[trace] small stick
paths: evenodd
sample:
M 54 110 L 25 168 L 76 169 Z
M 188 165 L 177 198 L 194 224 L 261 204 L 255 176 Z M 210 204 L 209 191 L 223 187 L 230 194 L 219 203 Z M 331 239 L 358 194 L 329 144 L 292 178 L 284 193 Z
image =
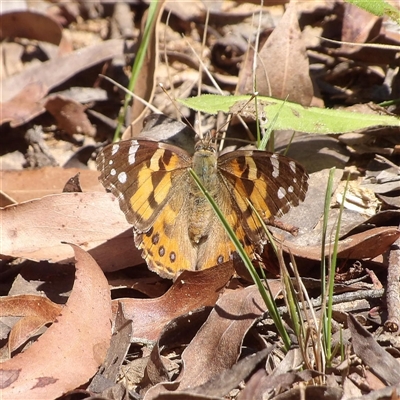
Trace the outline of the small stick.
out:
M 399 333 L 400 329 L 400 239 L 398 239 L 391 247 L 389 258 L 388 273 L 386 295 L 387 306 L 388 312 L 388 318 L 384 325 L 387 330 L 394 333 Z

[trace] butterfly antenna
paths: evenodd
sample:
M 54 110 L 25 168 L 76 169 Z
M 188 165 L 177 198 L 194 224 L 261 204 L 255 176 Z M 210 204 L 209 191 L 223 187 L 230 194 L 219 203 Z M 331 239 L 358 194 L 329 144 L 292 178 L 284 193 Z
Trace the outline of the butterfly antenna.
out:
M 203 85 L 202 76 L 203 76 L 202 71 L 208 72 L 207 68 L 203 62 L 201 56 L 198 56 L 194 49 L 191 47 L 192 51 L 198 59 L 199 61 L 198 82 L 197 95 L 200 96 L 202 91 L 202 83 Z M 206 44 L 207 35 L 209 22 L 209 9 L 203 1 L 203 5 L 206 9 L 206 13 L 203 33 L 201 46 L 201 50 L 200 54 L 203 55 Z M 201 113 L 197 110 L 195 120 L 195 124 L 198 125 L 198 130 L 200 138 L 205 139 L 203 132 L 201 128 Z
M 165 63 L 166 65 L 168 80 L 170 83 L 170 89 L 172 93 L 172 97 L 175 99 L 176 98 L 175 93 L 175 88 L 173 82 L 173 80 L 171 74 L 171 70 L 169 66 L 166 42 L 167 32 L 167 27 L 169 26 L 169 22 L 171 13 L 171 10 L 169 10 L 164 27 L 164 48 L 163 50 Z M 174 108 L 176 112 L 175 116 L 177 120 L 181 121 L 182 117 L 182 114 L 180 110 L 176 107 L 175 102 L 172 102 L 174 106 Z M 165 89 L 163 87 L 161 83 L 160 86 L 164 92 L 165 93 L 166 93 Z
M 129 94 L 134 98 L 142 103 L 146 106 L 153 112 L 157 114 L 161 114 L 162 112 L 157 108 L 147 101 L 117 82 L 111 78 L 105 75 L 101 74 L 99 74 L 99 76 L 110 82 L 122 90 Z
M 240 114 L 254 98 L 256 98 L 258 94 L 259 93 L 255 92 L 251 96 L 249 100 L 237 111 L 237 119 L 238 117 L 245 128 L 251 138 L 254 139 L 254 138 L 251 132 L 246 123 L 242 118 Z M 224 140 L 226 135 L 226 126 L 228 126 L 232 119 L 233 114 L 229 114 L 227 117 L 226 122 L 219 128 L 217 133 L 222 132 L 222 136 L 220 144 L 220 149 L 218 150 L 222 150 Z M 237 141 L 244 141 L 239 139 L 238 139 Z M 248 143 L 247 141 L 244 142 Z
M 253 91 L 256 92 L 257 90 L 256 74 L 258 57 L 259 42 L 260 38 L 262 19 L 262 8 L 264 4 L 263 0 L 261 0 L 260 3 L 260 9 L 258 23 L 257 31 L 255 39 L 254 49 L 253 66 L 252 70 L 253 78 Z M 269 80 L 267 75 L 267 83 L 269 87 L 269 91 L 271 96 L 271 89 Z
M 258 52 L 262 20 L 262 8 L 264 4 L 264 0 L 260 0 L 260 11 L 258 15 L 258 25 L 256 33 L 255 42 L 254 47 L 250 42 L 250 36 L 247 41 L 248 47 L 246 54 L 244 64 L 247 64 L 248 60 L 251 55 L 251 51 L 253 51 L 252 70 L 252 80 L 253 94 L 251 98 L 243 107 L 240 111 L 238 111 L 236 116 L 242 125 L 245 129 L 251 142 L 257 141 L 253 134 L 250 130 L 247 124 L 239 113 L 247 106 L 248 102 L 252 101 L 257 95 L 257 88 L 256 73 L 258 58 Z M 236 86 L 235 95 L 239 95 L 243 93 L 240 92 L 240 86 Z M 255 14 L 253 14 L 252 21 L 252 27 L 254 23 Z M 270 87 L 268 76 L 266 77 L 268 86 Z M 256 103 L 256 115 L 257 113 L 257 101 Z M 257 128 L 257 132 L 259 132 L 259 128 Z
M 165 88 L 163 84 L 161 83 L 158 84 L 158 85 L 167 97 L 168 97 L 172 104 L 175 109 L 183 119 L 184 119 L 188 126 L 189 126 L 194 130 L 195 130 L 193 126 L 190 122 L 183 114 L 179 108 L 177 107 L 175 98 L 171 97 L 171 96 Z

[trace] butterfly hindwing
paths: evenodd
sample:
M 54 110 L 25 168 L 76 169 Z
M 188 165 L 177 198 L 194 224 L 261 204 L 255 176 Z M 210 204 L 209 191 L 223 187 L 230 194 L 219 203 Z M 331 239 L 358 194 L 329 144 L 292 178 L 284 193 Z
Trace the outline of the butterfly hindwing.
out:
M 203 241 L 197 245 L 190 240 L 189 233 L 193 212 L 185 189 L 173 193 L 168 203 L 163 209 L 148 232 L 135 234 L 135 244 L 143 250 L 143 255 L 150 269 L 165 277 L 176 276 L 184 270 L 200 270 L 209 268 L 229 260 L 235 249 L 234 245 L 229 239 L 222 225 L 215 214 L 211 214 L 211 218 L 207 221 L 208 233 L 204 232 Z M 222 188 L 217 202 L 228 221 L 234 227 L 238 227 L 238 219 L 236 213 L 233 213 L 229 206 L 229 197 L 223 194 L 224 188 Z M 190 188 L 190 181 L 181 187 Z M 188 173 L 188 180 L 192 178 Z
M 139 232 L 135 232 L 135 243 L 137 247 L 143 250 L 142 256 L 146 261 L 150 269 L 157 273 L 163 277 L 177 276 L 182 270 L 192 270 L 197 258 L 197 253 L 190 241 L 187 232 L 187 210 L 184 197 L 178 193 L 175 193 L 172 199 L 161 211 L 150 230 L 144 233 Z

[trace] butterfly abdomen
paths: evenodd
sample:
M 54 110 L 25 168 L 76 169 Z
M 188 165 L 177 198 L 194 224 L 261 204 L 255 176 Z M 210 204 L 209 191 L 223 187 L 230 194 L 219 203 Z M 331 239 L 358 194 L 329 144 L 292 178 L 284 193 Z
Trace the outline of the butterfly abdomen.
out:
M 188 231 L 190 239 L 194 245 L 199 245 L 206 240 L 210 233 L 209 228 L 214 217 L 214 212 L 211 206 L 196 184 L 192 179 L 189 186 L 189 208 L 190 206 Z M 196 152 L 193 157 L 192 168 L 202 183 L 204 187 L 214 199 L 218 196 L 219 188 L 217 165 L 217 157 L 215 152 L 205 149 Z

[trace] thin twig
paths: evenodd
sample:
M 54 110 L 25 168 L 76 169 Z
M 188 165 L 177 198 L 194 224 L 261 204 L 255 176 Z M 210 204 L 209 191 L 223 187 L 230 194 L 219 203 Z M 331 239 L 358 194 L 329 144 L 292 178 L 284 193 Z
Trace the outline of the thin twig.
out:
M 400 239 L 398 239 L 391 247 L 389 258 L 388 272 L 386 297 L 388 313 L 388 318 L 384 325 L 387 330 L 395 333 L 399 333 L 400 329 Z
M 371 290 L 361 290 L 354 292 L 349 292 L 333 296 L 332 304 L 337 304 L 355 301 L 358 300 L 366 300 L 380 298 L 384 295 L 384 289 L 373 289 Z M 323 303 L 320 296 L 317 298 L 309 300 L 314 308 L 321 307 Z M 286 314 L 288 311 L 286 306 L 282 306 L 277 308 L 280 315 Z M 262 318 L 269 318 L 267 312 Z M 301 304 L 299 304 L 301 310 L 303 308 Z

